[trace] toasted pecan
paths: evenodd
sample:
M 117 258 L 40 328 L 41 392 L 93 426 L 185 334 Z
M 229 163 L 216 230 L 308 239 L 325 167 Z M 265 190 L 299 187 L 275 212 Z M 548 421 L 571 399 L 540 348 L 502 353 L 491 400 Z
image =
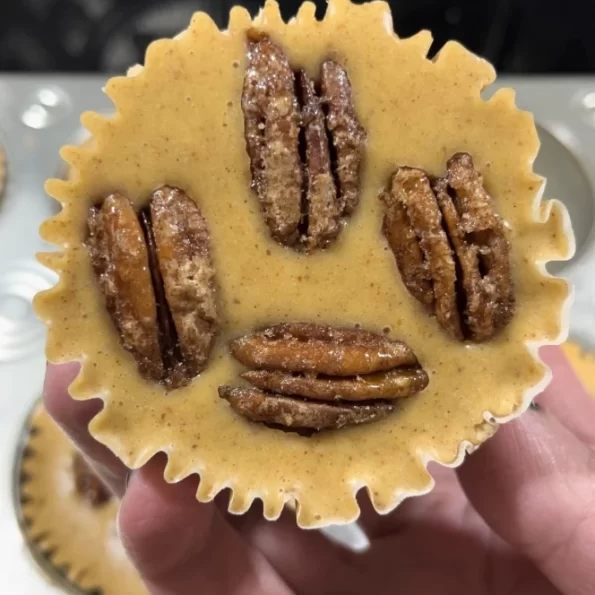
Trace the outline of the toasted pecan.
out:
M 463 339 L 455 289 L 456 277 L 455 263 L 448 238 L 442 227 L 442 217 L 427 174 L 420 169 L 405 167 L 399 167 L 393 177 L 389 191 L 384 193 L 383 197 L 388 211 L 403 208 L 418 241 L 428 275 L 431 280 L 433 293 L 433 309 L 439 324 L 457 339 Z M 422 285 L 424 278 L 420 265 L 416 262 L 413 268 L 403 256 L 397 256 L 397 263 L 408 286 Z M 423 297 L 423 303 L 428 304 L 429 298 Z M 395 217 L 394 212 L 390 214 L 394 221 Z
M 362 329 L 343 329 L 307 323 L 292 323 L 273 326 L 232 341 L 230 346 L 233 356 L 252 369 L 240 375 L 254 386 L 250 388 L 220 387 L 220 396 L 230 401 L 234 410 L 251 421 L 315 431 L 374 421 L 388 415 L 394 408 L 390 401 L 415 395 L 426 387 L 429 380 L 414 354 L 403 342 L 389 340 L 386 336 Z
M 255 388 L 237 388 L 222 385 L 219 389 L 220 397 L 228 401 L 234 410 L 250 421 L 255 422 L 263 422 L 298 429 L 310 429 L 317 430 L 340 429 L 347 426 L 364 424 L 383 419 L 395 410 L 395 405 L 389 402 L 379 401 L 363 404 L 350 404 L 308 401 L 265 392 Z
M 248 41 L 248 67 L 245 78 L 242 103 L 245 119 L 245 135 L 252 168 L 253 184 L 261 203 L 266 221 L 273 237 L 282 244 L 293 245 L 299 237 L 298 227 L 301 219 L 301 198 L 303 178 L 298 142 L 300 115 L 295 89 L 294 74 L 282 49 L 267 37 Z
M 297 376 L 289 372 L 265 370 L 251 370 L 240 375 L 257 388 L 276 393 L 303 397 L 326 401 L 340 400 L 345 401 L 369 401 L 379 399 L 389 400 L 408 397 L 424 389 L 428 383 L 428 377 L 425 371 L 420 368 L 398 368 L 389 371 L 351 377 L 338 377 L 307 375 Z
M 160 349 L 157 321 L 157 309 L 151 277 L 147 248 L 141 227 L 130 201 L 122 195 L 116 193 L 108 196 L 99 208 L 91 207 L 88 217 L 88 234 L 87 242 L 92 266 L 105 300 L 107 310 L 119 333 L 122 345 L 133 354 L 143 375 L 154 380 L 161 380 L 164 372 Z
M 421 248 L 415 231 L 411 224 L 405 208 L 388 190 L 381 194 L 386 207 L 383 229 L 388 242 L 395 257 L 404 284 L 413 296 L 432 313 L 434 309 L 434 300 L 433 287 L 428 265 Z
M 293 71 L 287 56 L 281 47 L 265 35 L 252 32 L 247 43 L 248 68 L 245 75 L 242 99 L 247 150 L 251 163 L 252 185 L 258 195 L 267 226 L 273 239 L 288 247 L 309 252 L 325 248 L 338 236 L 343 220 L 353 212 L 359 200 L 361 167 L 366 134 L 357 117 L 348 75 L 344 68 L 334 61 L 327 61 L 322 65 L 319 85 L 303 70 Z
M 305 243 L 308 251 L 323 247 L 339 234 L 341 210 L 339 206 L 335 184 L 331 168 L 331 162 L 325 123 L 325 118 L 319 97 L 317 96 L 314 82 L 305 71 L 300 71 L 299 77 L 302 105 L 302 122 L 304 133 L 306 162 L 305 169 L 307 180 L 306 205 L 306 226 Z
M 161 382 L 170 388 L 178 388 L 187 384 L 204 369 L 211 350 L 216 330 L 217 310 L 215 300 L 214 268 L 211 261 L 207 226 L 198 206 L 181 190 L 165 186 L 154 192 L 147 209 L 137 215 L 129 199 L 115 193 L 106 198 L 100 208 L 94 207 L 89 211 L 87 244 L 93 268 L 108 311 L 119 334 L 121 343 L 136 359 L 140 374 L 147 379 Z
M 360 185 L 359 180 L 366 138 L 366 133 L 360 123 L 355 110 L 351 84 L 346 71 L 341 65 L 336 62 L 329 60 L 323 63 L 321 71 L 321 98 L 327 110 L 327 125 L 332 141 L 336 158 L 335 167 L 339 190 L 339 197 L 344 213 L 349 214 L 354 211 L 359 201 Z
M 232 353 L 238 360 L 248 366 L 266 369 L 278 369 L 293 372 L 308 372 L 338 376 L 353 376 L 378 372 L 400 366 L 414 366 L 418 363 L 414 353 L 402 342 L 390 340 L 380 335 L 359 329 L 341 329 L 305 323 L 292 323 L 274 326 L 234 340 L 230 345 Z
M 209 236 L 206 222 L 197 204 L 179 189 L 164 186 L 154 193 L 150 204 L 152 227 L 157 249 L 157 255 L 166 298 L 176 329 L 182 358 L 190 377 L 194 377 L 202 371 L 206 365 L 216 331 L 217 310 L 215 300 L 214 269 L 209 250 Z
M 483 289 L 490 302 L 495 332 L 504 327 L 514 315 L 514 290 L 510 265 L 510 245 L 506 237 L 502 219 L 495 210 L 493 200 L 486 190 L 482 176 L 475 168 L 471 156 L 466 153 L 456 153 L 447 164 L 449 186 L 453 189 L 456 202 L 457 211 L 460 215 L 460 228 L 466 235 L 466 239 L 476 246 L 481 267 Z
M 423 170 L 405 167 L 398 168 L 388 188 L 380 196 L 385 205 L 384 233 L 393 252 L 405 286 L 416 299 L 435 315 L 440 325 L 458 340 L 468 339 L 478 342 L 489 340 L 510 321 L 514 313 L 514 295 L 510 264 L 510 246 L 505 234 L 504 223 L 495 210 L 492 198 L 487 194 L 481 174 L 475 169 L 471 155 L 457 152 L 447 163 L 446 177 L 431 180 Z

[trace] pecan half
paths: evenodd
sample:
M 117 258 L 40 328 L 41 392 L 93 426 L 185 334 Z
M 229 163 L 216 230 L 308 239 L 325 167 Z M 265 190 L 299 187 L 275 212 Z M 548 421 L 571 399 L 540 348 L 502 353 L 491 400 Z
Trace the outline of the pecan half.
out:
M 359 329 L 340 329 L 308 323 L 291 323 L 277 325 L 232 341 L 230 345 L 231 351 L 235 358 L 245 365 L 265 369 L 279 369 L 292 372 L 308 372 L 338 376 L 353 376 L 373 373 L 403 366 L 415 366 L 418 362 L 413 352 L 404 343 L 390 340 L 382 335 Z
M 509 322 L 514 312 L 514 299 L 509 260 L 510 246 L 505 236 L 503 222 L 494 209 L 492 200 L 483 186 L 482 176 L 475 169 L 470 154 L 458 153 L 448 161 L 446 177 L 431 181 L 424 171 L 401 166 L 393 176 L 389 188 L 380 196 L 385 205 L 384 233 L 393 252 L 404 283 L 413 296 L 435 315 L 440 325 L 457 340 L 469 339 L 478 342 L 489 340 Z
M 73 460 L 73 472 L 76 490 L 84 498 L 94 507 L 96 508 L 108 502 L 112 497 L 109 491 L 95 473 L 91 469 L 83 457 L 80 453 L 75 453 Z
M 335 168 L 340 194 L 340 200 L 343 212 L 349 214 L 353 212 L 359 201 L 359 173 L 362 161 L 366 134 L 358 119 L 354 108 L 351 85 L 346 72 L 340 65 L 332 61 L 327 61 L 322 65 L 321 74 L 321 89 L 322 99 L 327 108 L 327 125 L 333 142 L 333 146 L 336 156 Z
M 348 404 L 306 401 L 263 391 L 255 388 L 239 388 L 224 386 L 219 389 L 220 396 L 229 402 L 233 409 L 250 421 L 277 425 L 289 428 L 319 430 L 330 429 L 340 429 L 349 425 L 358 425 L 383 419 L 395 410 L 395 405 L 389 402 L 376 402 L 372 404 Z
M 337 197 L 337 191 L 331 168 L 330 154 L 324 115 L 321 102 L 316 93 L 315 84 L 305 71 L 300 71 L 299 78 L 303 108 L 302 113 L 303 134 L 305 143 L 307 188 L 306 197 L 306 235 L 304 241 L 308 249 L 314 249 L 327 244 L 338 235 L 340 228 L 341 209 Z
M 248 66 L 245 77 L 242 99 L 247 150 L 251 162 L 252 184 L 259 197 L 266 223 L 273 238 L 281 244 L 300 250 L 311 251 L 324 248 L 339 234 L 342 220 L 354 211 L 359 199 L 360 172 L 366 135 L 358 120 L 353 103 L 352 91 L 346 71 L 337 62 L 327 61 L 321 66 L 320 89 L 305 71 L 294 72 L 284 51 L 268 37 L 248 40 Z
M 240 375 L 245 379 L 260 389 L 282 394 L 298 396 L 326 401 L 330 400 L 363 401 L 379 399 L 393 399 L 407 397 L 424 389 L 428 383 L 428 375 L 420 368 L 399 368 L 385 372 L 352 377 L 296 376 L 290 372 L 263 370 L 253 370 Z
M 164 373 L 160 350 L 156 302 L 153 287 L 147 247 L 141 226 L 129 200 L 120 194 L 113 194 L 107 197 L 100 208 L 91 207 L 88 218 L 88 236 L 87 243 L 93 267 L 109 313 L 119 333 L 122 345 L 134 355 L 142 375 L 153 380 L 160 380 Z
M 413 352 L 402 342 L 389 340 L 386 336 L 359 329 L 341 329 L 306 323 L 294 323 L 277 325 L 231 341 L 230 348 L 234 357 L 252 369 L 241 376 L 256 388 L 220 387 L 220 396 L 229 401 L 233 409 L 252 421 L 259 421 L 300 429 L 337 429 L 347 425 L 366 423 L 383 418 L 395 409 L 393 400 L 414 395 L 424 389 L 428 383 L 428 377 L 419 364 Z
M 206 222 L 196 204 L 179 189 L 166 187 L 155 191 L 150 206 L 152 227 L 157 249 L 157 255 L 167 303 L 175 326 L 182 358 L 189 374 L 192 378 L 205 368 L 214 337 L 214 327 L 217 316 L 214 286 L 214 270 L 211 260 L 209 246 L 209 235 Z
M 214 269 L 211 261 L 207 226 L 198 206 L 181 190 L 165 186 L 155 191 L 146 210 L 137 215 L 129 199 L 119 194 L 109 195 L 100 207 L 92 207 L 89 212 L 87 245 L 92 265 L 108 311 L 118 331 L 122 345 L 134 355 L 142 377 L 163 383 L 171 388 L 178 388 L 187 384 L 205 368 L 215 335 L 217 314 L 215 300 Z
M 455 283 L 456 277 L 455 264 L 448 239 L 442 227 L 442 217 L 427 175 L 422 170 L 406 167 L 400 167 L 393 176 L 390 190 L 382 195 L 388 210 L 402 209 L 405 216 L 401 218 L 391 215 L 392 224 L 409 226 L 405 233 L 400 233 L 400 228 L 392 229 L 387 236 L 395 243 L 392 247 L 405 284 L 414 295 L 419 294 L 424 280 L 431 280 L 433 292 L 431 303 L 429 297 L 422 298 L 424 304 L 430 303 L 440 325 L 456 337 L 462 339 L 460 320 L 456 302 Z M 420 249 L 417 254 L 402 243 L 410 240 L 411 231 L 415 236 Z M 422 261 L 410 266 L 412 255 L 423 257 Z
M 242 106 L 245 114 L 245 135 L 252 168 L 253 185 L 260 199 L 266 222 L 274 239 L 285 245 L 293 245 L 299 238 L 298 228 L 301 218 L 301 200 L 303 177 L 298 142 L 300 118 L 298 101 L 295 92 L 294 74 L 285 53 L 276 44 L 265 38 L 260 40 L 248 42 L 248 67 L 245 78 Z

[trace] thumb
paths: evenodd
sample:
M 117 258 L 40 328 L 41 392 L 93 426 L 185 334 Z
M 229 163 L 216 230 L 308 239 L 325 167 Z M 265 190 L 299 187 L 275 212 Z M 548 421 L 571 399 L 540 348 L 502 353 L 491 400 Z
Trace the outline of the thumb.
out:
M 555 381 L 539 398 L 540 407 L 530 410 L 519 419 L 502 427 L 494 437 L 467 460 L 459 471 L 460 482 L 470 501 L 495 532 L 521 552 L 532 559 L 553 584 L 567 595 L 586 595 L 595 593 L 595 453 L 589 445 L 595 443 L 595 406 L 577 382 L 568 363 L 560 358 L 557 363 Z M 555 416 L 556 411 L 564 412 L 563 423 Z M 591 436 L 586 435 L 586 427 L 591 427 Z

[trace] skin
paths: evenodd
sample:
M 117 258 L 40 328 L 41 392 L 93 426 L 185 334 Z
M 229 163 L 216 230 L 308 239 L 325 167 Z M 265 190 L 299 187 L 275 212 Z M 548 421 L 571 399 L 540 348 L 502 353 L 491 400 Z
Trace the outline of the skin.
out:
M 45 386 L 45 406 L 115 492 L 123 497 L 119 518 L 120 537 L 153 595 L 291 595 L 405 594 L 476 595 L 585 595 L 595 593 L 595 402 L 585 392 L 559 349 L 550 347 L 541 353 L 554 372 L 554 382 L 537 400 L 539 406 L 504 427 L 456 471 L 437 467 L 430 468 L 438 483 L 429 495 L 406 501 L 392 514 L 382 517 L 374 513 L 366 497 L 361 497 L 362 514 L 360 520 L 372 543 L 364 554 L 355 554 L 328 542 L 319 532 L 298 530 L 289 513 L 273 524 L 262 520 L 262 511 L 253 509 L 244 517 L 233 517 L 224 512 L 225 501 L 199 505 L 194 496 L 198 480 L 193 478 L 168 486 L 162 479 L 164 460 L 158 456 L 126 481 L 128 470 L 105 448 L 92 439 L 85 427 L 101 406 L 100 401 L 75 402 L 68 396 L 67 387 L 77 373 L 77 365 L 49 366 Z

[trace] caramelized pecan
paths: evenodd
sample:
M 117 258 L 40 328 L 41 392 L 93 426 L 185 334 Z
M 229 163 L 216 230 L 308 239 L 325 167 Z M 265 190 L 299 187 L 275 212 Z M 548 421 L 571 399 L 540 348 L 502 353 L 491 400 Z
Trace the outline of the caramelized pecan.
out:
M 182 359 L 190 377 L 194 377 L 205 368 L 215 335 L 215 326 L 217 315 L 215 300 L 214 269 L 210 258 L 208 229 L 205 220 L 196 204 L 179 189 L 164 187 L 155 192 L 150 204 L 152 229 L 156 244 L 158 261 L 166 298 L 176 330 Z
M 152 284 L 148 253 L 141 226 L 129 200 L 120 194 L 110 194 L 99 208 L 91 207 L 88 218 L 89 233 L 87 243 L 92 263 L 99 286 L 104 296 L 107 309 L 119 333 L 122 345 L 134 355 L 142 375 L 153 380 L 161 380 L 164 372 L 160 351 L 156 302 Z
M 294 74 L 285 53 L 267 37 L 259 40 L 248 42 L 248 67 L 245 78 L 242 105 L 245 117 L 245 133 L 248 151 L 251 161 L 253 185 L 260 199 L 266 222 L 274 239 L 285 245 L 293 245 L 299 238 L 298 228 L 301 218 L 302 169 L 300 158 L 298 142 L 300 117 L 299 106 L 295 92 Z
M 457 153 L 447 163 L 447 187 L 439 185 L 439 200 L 444 214 L 449 202 L 453 205 L 447 226 L 451 231 L 453 244 L 458 254 L 454 238 L 456 234 L 460 251 L 459 259 L 463 270 L 463 284 L 466 295 L 466 322 L 473 339 L 479 341 L 490 338 L 496 331 L 506 326 L 514 314 L 514 294 L 510 266 L 510 245 L 506 238 L 502 218 L 494 211 L 493 200 L 484 187 L 482 176 L 474 167 L 471 155 L 464 153 Z M 475 284 L 475 271 L 479 271 L 479 283 Z M 474 256 L 465 258 L 465 252 Z M 460 221 L 455 225 L 456 216 Z
M 428 383 L 428 375 L 420 368 L 399 368 L 385 372 L 373 373 L 361 376 L 343 377 L 336 377 L 307 375 L 297 376 L 289 372 L 264 370 L 253 370 L 240 375 L 245 379 L 260 389 L 277 393 L 321 400 L 365 401 L 379 399 L 393 399 L 407 397 L 424 389 Z
M 415 298 L 423 304 L 429 311 L 433 313 L 434 298 L 431 279 L 426 261 L 414 229 L 411 224 L 405 208 L 399 201 L 393 199 L 390 192 L 386 192 L 383 196 L 386 207 L 386 212 L 384 220 L 384 233 L 394 254 L 405 285 Z
M 128 199 L 118 194 L 109 195 L 100 207 L 91 207 L 88 218 L 88 247 L 92 265 L 108 311 L 118 331 L 122 345 L 133 354 L 143 377 L 177 388 L 189 383 L 206 365 L 216 331 L 216 316 L 214 270 L 210 257 L 208 229 L 198 206 L 179 189 L 164 186 L 153 193 L 148 209 L 137 215 Z
M 91 469 L 80 453 L 75 453 L 73 460 L 73 472 L 76 490 L 84 498 L 94 507 L 99 507 L 109 501 L 112 497 L 109 491 L 95 473 Z
M 299 78 L 303 104 L 302 121 L 305 145 L 307 186 L 306 199 L 307 216 L 306 225 L 307 234 L 304 241 L 308 249 L 313 249 L 324 246 L 337 236 L 340 230 L 340 223 L 341 211 L 337 197 L 337 192 L 334 179 L 331 171 L 331 165 L 327 134 L 325 128 L 325 119 L 320 100 L 316 93 L 314 81 L 309 77 L 305 71 L 300 71 Z
M 259 197 L 266 223 L 273 238 L 280 243 L 298 250 L 311 251 L 325 247 L 339 234 L 342 218 L 352 213 L 359 199 L 359 178 L 366 135 L 358 120 L 353 103 L 351 86 L 346 71 L 337 63 L 329 61 L 321 65 L 320 90 L 304 70 L 294 73 L 283 50 L 266 36 L 248 40 L 248 66 L 245 77 L 242 99 L 247 150 L 251 162 L 252 184 Z
M 329 429 L 340 429 L 346 426 L 363 424 L 383 419 L 395 410 L 394 404 L 387 402 L 375 402 L 371 404 L 350 404 L 307 401 L 262 391 L 255 388 L 236 388 L 225 386 L 219 388 L 219 395 L 229 402 L 233 409 L 251 422 L 261 422 L 282 426 L 287 428 L 320 430 Z
M 306 323 L 291 323 L 277 325 L 232 341 L 230 345 L 231 351 L 235 358 L 245 365 L 257 368 L 321 374 L 336 376 L 351 376 L 369 374 L 403 366 L 415 366 L 418 362 L 413 352 L 402 342 L 389 340 L 386 336 L 359 329 L 341 329 Z
M 413 296 L 435 315 L 440 325 L 458 340 L 468 339 L 479 342 L 488 340 L 509 322 L 514 312 L 514 299 L 509 260 L 510 246 L 505 236 L 503 222 L 494 209 L 492 200 L 484 187 L 481 175 L 475 170 L 471 156 L 465 153 L 458 153 L 448 160 L 446 177 L 431 181 L 422 170 L 402 167 L 394 174 L 390 186 L 381 196 L 385 204 L 384 232 L 393 252 L 404 283 Z
M 365 423 L 386 417 L 396 407 L 390 401 L 416 394 L 428 385 L 428 376 L 421 368 L 413 352 L 402 342 L 390 340 L 385 336 L 359 329 L 341 329 L 305 323 L 277 325 L 232 341 L 230 348 L 233 356 L 252 369 L 241 376 L 256 388 L 220 387 L 220 396 L 229 401 L 233 409 L 251 421 L 259 421 L 293 428 L 315 430 L 340 428 L 346 425 Z
M 387 237 L 395 243 L 391 245 L 405 284 L 415 296 L 420 296 L 424 281 L 429 280 L 432 286 L 432 294 L 421 298 L 422 303 L 429 304 L 440 325 L 456 338 L 463 339 L 456 297 L 455 286 L 456 276 L 454 259 L 447 236 L 442 227 L 442 217 L 427 175 L 422 170 L 406 167 L 400 167 L 393 176 L 389 190 L 382 195 L 388 212 L 395 209 L 402 209 L 406 217 L 396 216 L 393 211 L 385 220 L 385 230 L 389 220 L 398 226 L 403 219 L 413 232 L 419 246 L 419 254 L 402 243 L 411 239 L 409 231 L 401 235 L 398 228 L 391 230 Z M 418 254 L 423 257 L 423 262 L 413 262 L 412 255 L 417 258 Z
M 366 134 L 358 119 L 354 108 L 351 85 L 345 69 L 335 62 L 327 61 L 322 65 L 321 76 L 321 92 L 322 100 L 327 108 L 327 126 L 331 136 L 336 157 L 335 166 L 339 189 L 339 196 L 343 212 L 349 214 L 353 212 L 359 201 L 360 184 L 359 175 L 366 138 Z

